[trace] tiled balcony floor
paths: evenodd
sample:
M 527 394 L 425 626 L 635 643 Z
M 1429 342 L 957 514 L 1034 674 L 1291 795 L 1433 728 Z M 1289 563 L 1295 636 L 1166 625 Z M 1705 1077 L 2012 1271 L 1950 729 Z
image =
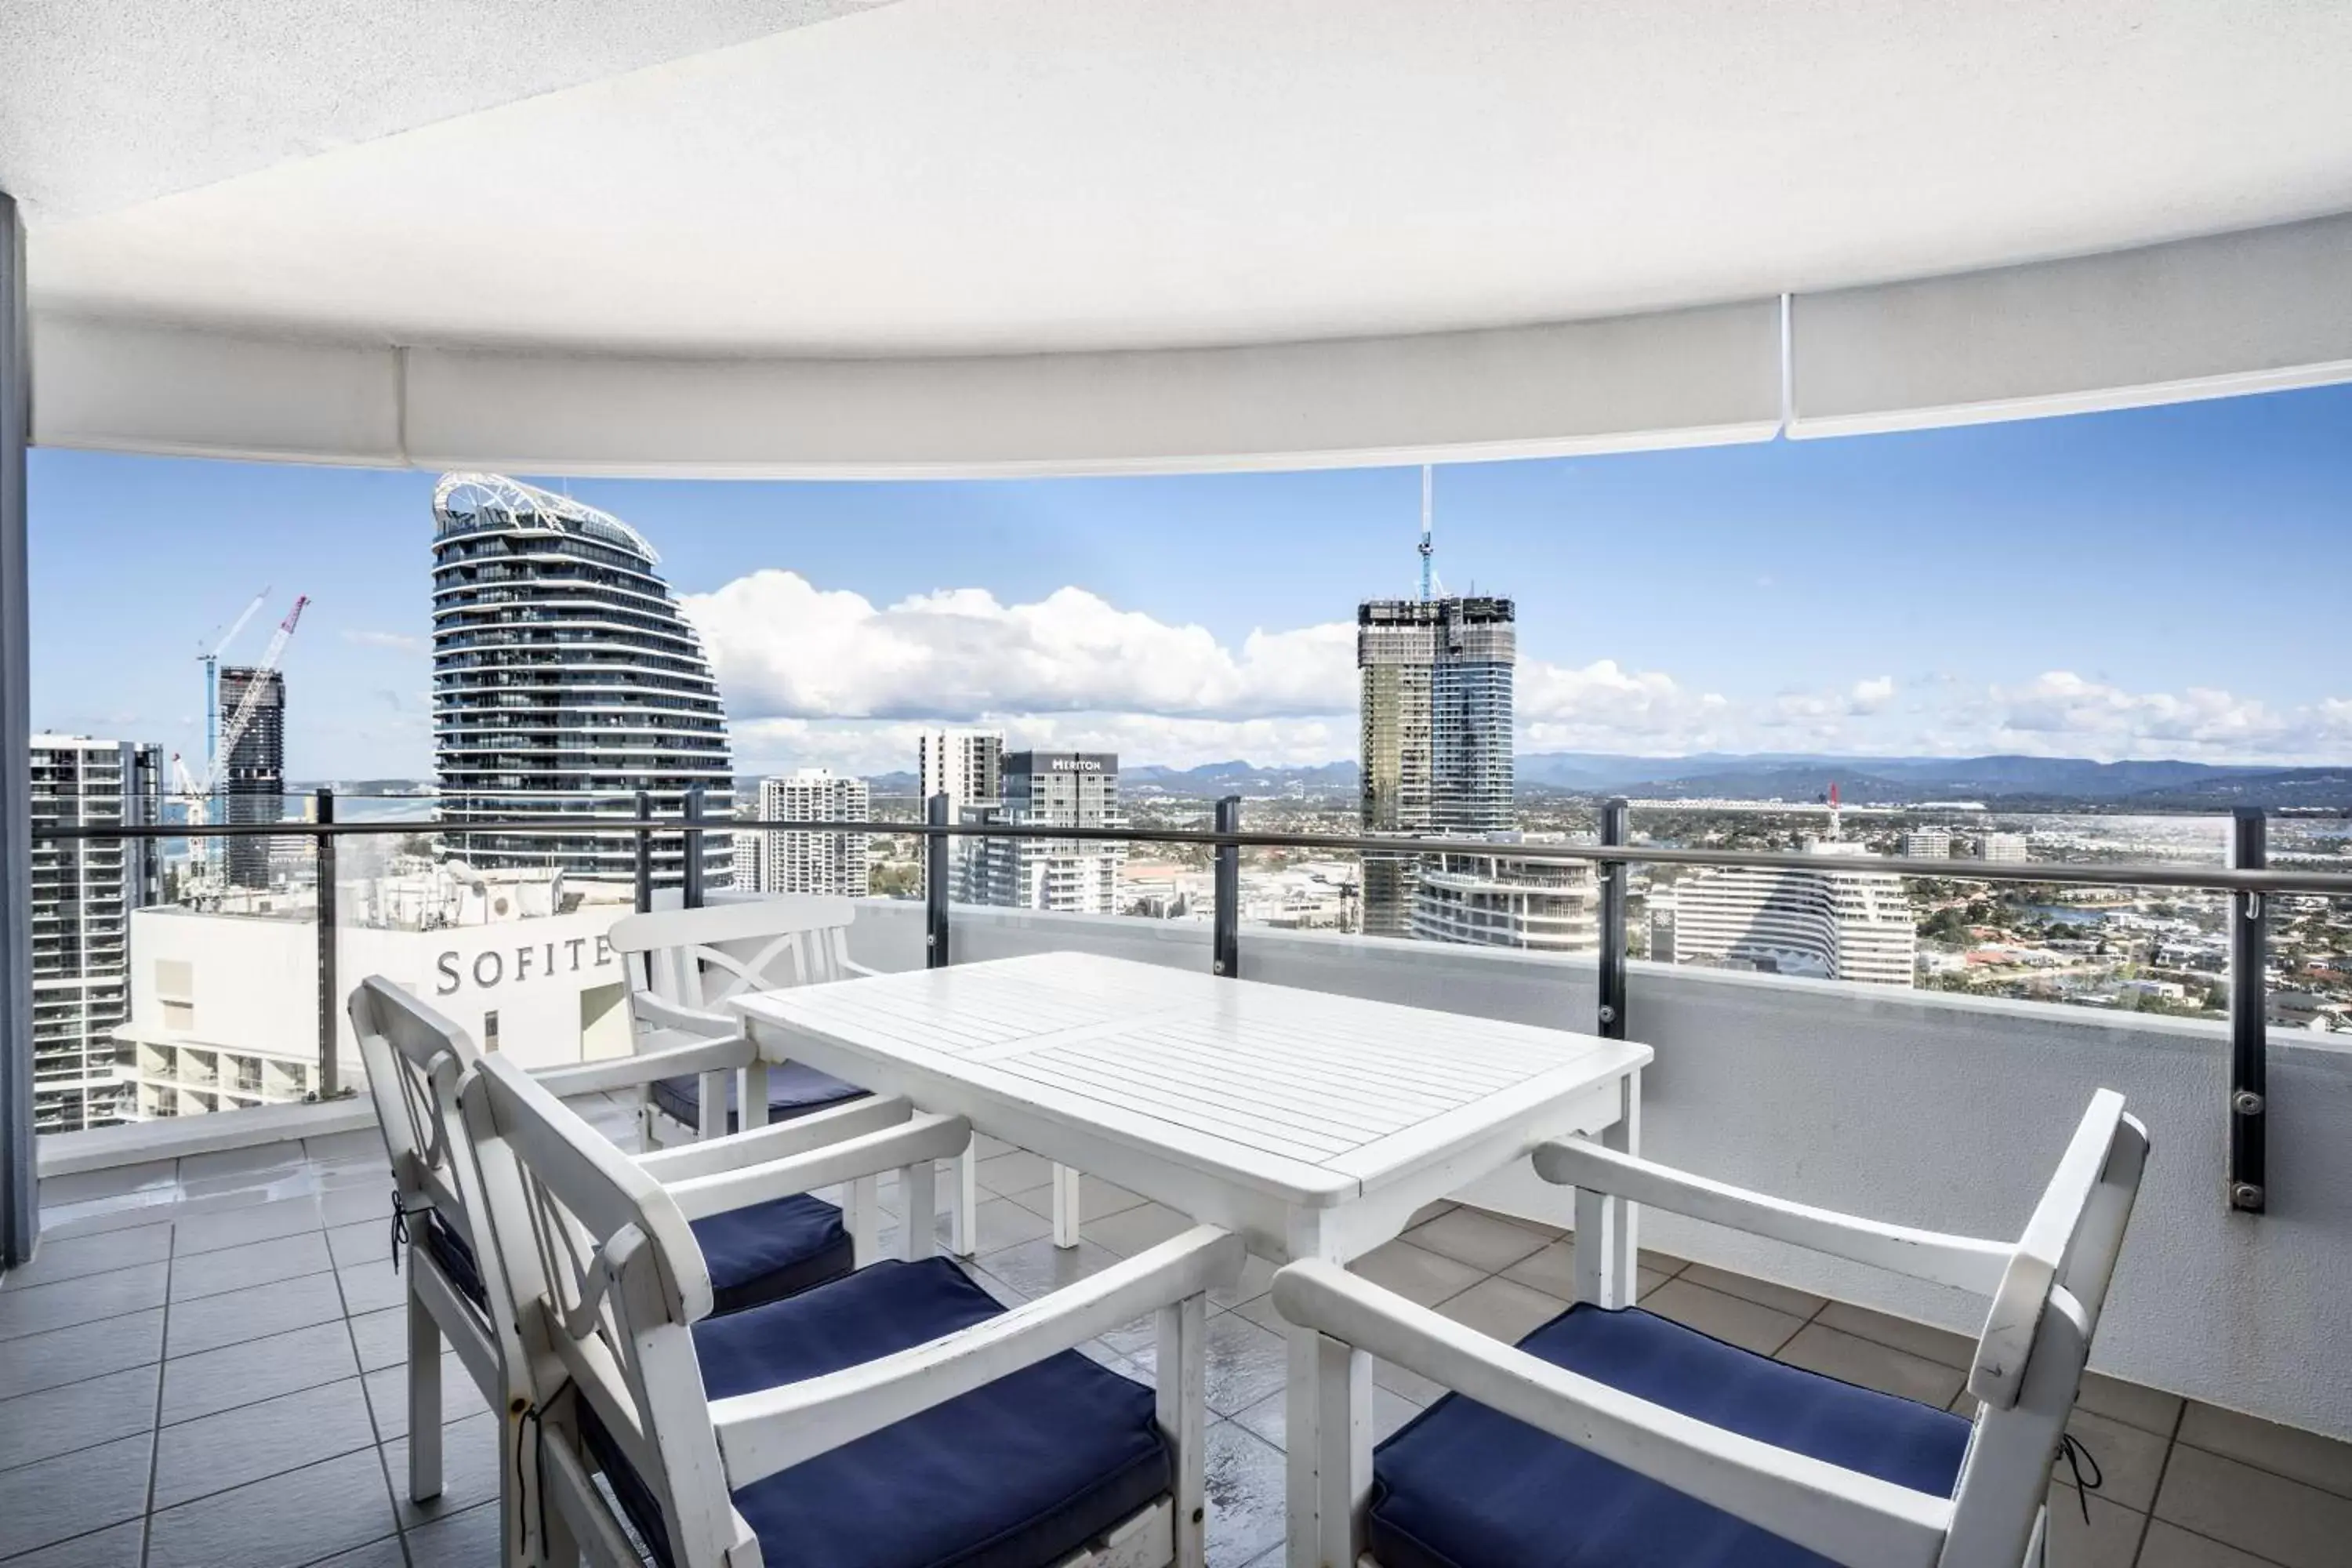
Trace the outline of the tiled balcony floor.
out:
M 424 1508 L 404 1502 L 403 1283 L 389 1265 L 388 1171 L 373 1131 L 46 1183 L 41 1255 L 0 1285 L 0 1560 L 10 1568 L 259 1568 L 476 1565 L 494 1562 L 495 1432 L 462 1370 L 446 1362 L 446 1494 Z M 2053 1490 L 2052 1563 L 2062 1568 L 2339 1568 L 2352 1558 L 2352 1447 L 2094 1376 L 2073 1427 L 2105 1472 L 2085 1521 L 2068 1486 Z M 1964 1344 L 1957 1337 L 1697 1265 L 1644 1255 L 1643 1305 L 1722 1338 L 1828 1373 L 1941 1405 L 1960 1404 Z M 1283 1352 L 1263 1264 L 1254 1263 L 1234 1300 L 1219 1300 L 1210 1332 L 1210 1561 L 1225 1568 L 1278 1561 L 1282 1526 Z M 1358 1265 L 1365 1275 L 1485 1331 L 1513 1339 L 1565 1309 L 1568 1256 L 1556 1234 L 1467 1209 L 1445 1209 Z M 1050 1245 L 1047 1166 L 1034 1155 L 996 1146 L 983 1164 L 980 1277 L 1008 1300 L 1050 1289 L 1173 1234 L 1178 1215 L 1087 1177 L 1082 1246 L 1066 1254 Z M 1381 1368 L 1377 1416 L 1384 1435 L 1434 1394 L 1412 1373 Z M 1143 1331 L 1111 1335 L 1097 1354 L 1148 1377 L 1151 1339 Z M 582 1106 L 610 1136 L 635 1139 L 632 1107 L 603 1099 Z

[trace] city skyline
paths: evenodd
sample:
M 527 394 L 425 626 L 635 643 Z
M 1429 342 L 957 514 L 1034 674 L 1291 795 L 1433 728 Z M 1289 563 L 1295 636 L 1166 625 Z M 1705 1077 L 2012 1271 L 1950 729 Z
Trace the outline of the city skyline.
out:
M 1443 468 L 1437 473 L 1438 571 L 1451 590 L 1509 593 L 1521 605 L 1517 751 L 1715 752 L 1949 755 L 1990 752 L 2283 763 L 2352 761 L 2352 656 L 2298 584 L 2331 569 L 2352 483 L 2352 389 L 2336 388 L 2050 420 L 1838 440 Z M 835 485 L 552 480 L 659 540 L 669 576 L 717 664 L 741 774 L 821 764 L 859 773 L 906 771 L 919 733 L 948 723 L 1003 730 L 1010 747 L 1118 750 L 1130 767 L 1242 758 L 1271 766 L 1341 760 L 1357 750 L 1351 610 L 1358 599 L 1413 592 L 1419 476 L 1407 468 L 1181 478 Z M 266 582 L 317 601 L 286 661 L 292 778 L 429 777 L 429 474 L 295 468 L 38 451 L 32 478 L 35 727 L 148 741 L 202 756 L 198 644 Z

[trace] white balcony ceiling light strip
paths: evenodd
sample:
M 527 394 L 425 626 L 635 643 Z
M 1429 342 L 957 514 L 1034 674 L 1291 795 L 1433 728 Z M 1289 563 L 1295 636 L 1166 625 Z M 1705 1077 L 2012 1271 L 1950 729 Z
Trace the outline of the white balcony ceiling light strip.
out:
M 1764 437 L 1782 422 L 1780 296 L 1793 295 L 1793 434 L 1885 427 L 2305 383 L 2347 374 L 2347 222 L 2352 194 L 2352 6 L 2267 0 L 2223 5 L 2095 0 L 1940 6 L 1862 0 L 1379 3 L 1374 0 L 899 0 L 895 4 L 418 5 L 393 26 L 358 0 L 287 10 L 254 0 L 189 10 L 117 0 L 21 0 L 0 15 L 0 184 L 26 204 L 36 325 L 36 438 L 49 444 L 347 462 L 714 475 L 1118 471 L 1587 450 Z

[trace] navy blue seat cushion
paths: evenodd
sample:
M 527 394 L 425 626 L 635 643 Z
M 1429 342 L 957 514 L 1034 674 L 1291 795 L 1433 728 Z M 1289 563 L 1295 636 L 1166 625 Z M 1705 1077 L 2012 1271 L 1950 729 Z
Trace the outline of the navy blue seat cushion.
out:
M 733 1502 L 759 1537 L 766 1562 L 804 1568 L 1046 1568 L 1082 1548 L 1172 1489 L 1172 1458 L 1155 1421 L 1153 1391 L 1069 1351 L 734 1492 Z M 824 1374 L 885 1356 L 998 1316 L 1004 1310 L 949 1259 L 886 1261 L 790 1300 L 694 1327 L 707 1394 L 715 1399 Z M 638 1530 L 667 1568 L 667 1534 L 654 1500 L 590 1415 L 583 1432 Z
M 768 1068 L 769 1102 L 768 1119 L 771 1123 L 789 1121 L 866 1094 L 865 1089 L 797 1062 L 787 1062 Z M 688 1127 L 699 1126 L 700 1093 L 698 1074 L 657 1080 L 651 1088 L 654 1100 L 658 1109 Z M 739 1074 L 727 1074 L 727 1132 L 738 1131 Z
M 853 1247 L 835 1205 L 804 1194 L 796 1194 L 696 1220 L 691 1226 L 703 1250 L 714 1289 L 716 1314 L 730 1313 L 775 1301 L 847 1274 L 854 1268 Z M 420 1239 L 455 1285 L 478 1307 L 487 1303 L 478 1260 L 468 1244 L 436 1213 L 428 1212 Z
M 1389 1439 L 1377 1452 L 1368 1542 L 1383 1568 L 1816 1568 L 1828 1560 L 1458 1394 L 1449 1394 Z M 1952 1494 L 1971 1425 L 1947 1411 L 1838 1382 L 1740 1350 L 1638 1309 L 1612 1311 L 1580 1304 L 1519 1341 L 1519 1348 L 1543 1360 L 1728 1430 L 1937 1497 Z

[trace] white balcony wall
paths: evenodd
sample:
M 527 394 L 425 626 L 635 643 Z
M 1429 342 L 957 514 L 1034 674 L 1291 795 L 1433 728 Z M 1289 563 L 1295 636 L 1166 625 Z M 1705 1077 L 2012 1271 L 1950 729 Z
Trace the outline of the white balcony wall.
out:
M 2272 1037 L 2268 1215 L 2231 1214 L 2223 1198 L 2227 1044 L 2219 1026 L 1874 987 L 1634 963 L 1631 982 L 1632 1033 L 1659 1053 L 1645 1084 L 1644 1151 L 1658 1159 L 1799 1200 L 1912 1225 L 2012 1237 L 2093 1089 L 2116 1088 L 2150 1128 L 2155 1152 L 2094 1362 L 2112 1374 L 2342 1438 L 2352 1438 L 2352 1052 L 2284 1032 Z M 1596 992 L 1593 960 L 1249 929 L 1240 945 L 1244 977 L 1531 1023 L 1591 1028 Z M 1963 1331 L 1979 1331 L 1979 1312 L 1959 1295 L 1655 1213 L 1643 1215 L 1643 1242 L 1657 1248 Z M 1209 928 L 1104 917 L 1058 916 L 957 907 L 952 948 L 958 963 L 1062 948 L 1207 969 Z M 923 910 L 912 902 L 862 902 L 852 956 L 883 969 L 921 963 Z M 1518 1176 L 1476 1188 L 1475 1200 L 1569 1224 L 1567 1193 Z

